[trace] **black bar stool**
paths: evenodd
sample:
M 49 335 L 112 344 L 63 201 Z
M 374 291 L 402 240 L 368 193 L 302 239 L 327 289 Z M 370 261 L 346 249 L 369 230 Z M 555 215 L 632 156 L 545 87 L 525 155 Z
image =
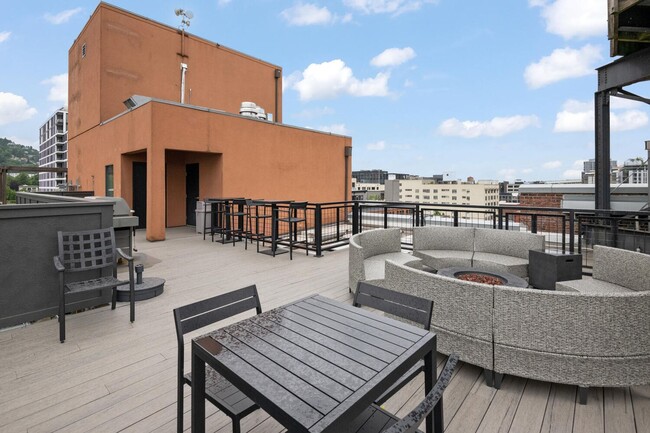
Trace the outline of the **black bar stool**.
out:
M 267 212 L 267 205 L 261 200 L 254 200 L 246 199 L 246 230 L 247 240 L 250 239 L 252 243 L 255 239 L 257 251 L 259 254 L 259 244 L 261 239 L 263 245 L 265 245 L 266 240 L 271 240 L 270 229 L 268 232 L 266 227 L 267 225 L 266 221 L 272 217 L 271 211 Z M 260 231 L 260 222 L 262 223 L 261 227 L 263 231 Z M 247 249 L 247 241 L 244 249 Z M 253 221 L 255 230 L 253 232 Z
M 289 238 L 289 246 L 290 260 L 292 260 L 292 251 L 294 243 L 304 243 L 305 245 L 306 254 L 308 255 L 307 217 L 307 202 L 291 202 L 287 210 L 287 216 L 285 217 L 278 218 L 278 221 L 288 223 L 289 232 L 288 230 Z M 297 230 L 299 222 L 304 224 L 304 242 L 297 242 Z
M 245 225 L 244 221 L 246 214 L 245 209 L 246 203 L 246 199 L 234 199 L 226 203 L 226 223 L 227 225 L 225 231 L 232 239 L 233 247 L 235 244 L 237 236 L 240 241 L 246 236 Z

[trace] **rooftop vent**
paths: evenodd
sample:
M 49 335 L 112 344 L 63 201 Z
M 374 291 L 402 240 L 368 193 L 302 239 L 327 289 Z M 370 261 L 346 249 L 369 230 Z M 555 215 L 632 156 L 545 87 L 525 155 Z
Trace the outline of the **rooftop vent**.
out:
M 241 103 L 240 111 L 240 115 L 251 117 L 264 120 L 267 120 L 267 114 L 263 108 L 259 106 L 253 102 L 245 101 Z M 268 116 L 272 118 L 272 114 L 270 112 Z

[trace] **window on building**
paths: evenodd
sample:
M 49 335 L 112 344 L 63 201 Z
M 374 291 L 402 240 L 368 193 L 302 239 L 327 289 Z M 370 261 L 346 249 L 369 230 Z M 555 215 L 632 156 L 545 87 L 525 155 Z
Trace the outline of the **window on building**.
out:
M 113 165 L 107 165 L 105 168 L 105 186 L 106 184 L 105 195 L 108 197 L 113 197 L 114 195 L 114 176 Z

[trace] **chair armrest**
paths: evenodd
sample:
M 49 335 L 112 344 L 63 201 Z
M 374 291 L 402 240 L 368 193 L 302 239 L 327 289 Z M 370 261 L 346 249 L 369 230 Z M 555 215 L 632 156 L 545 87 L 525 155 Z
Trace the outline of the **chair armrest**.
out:
M 132 256 L 130 256 L 123 252 L 121 248 L 116 248 L 116 250 L 119 256 L 130 262 L 134 260 Z
M 53 259 L 54 265 L 57 271 L 59 272 L 63 272 L 65 269 L 65 268 L 61 261 L 59 256 L 54 256 Z

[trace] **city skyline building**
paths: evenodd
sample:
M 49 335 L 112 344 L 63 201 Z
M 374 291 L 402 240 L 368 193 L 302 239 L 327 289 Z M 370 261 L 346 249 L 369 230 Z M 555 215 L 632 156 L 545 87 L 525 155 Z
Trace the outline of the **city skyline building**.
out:
M 52 114 L 43 124 L 39 129 L 39 167 L 50 168 L 68 168 L 68 112 L 67 107 L 61 107 Z M 65 173 L 56 173 L 44 172 L 39 174 L 39 190 L 44 191 L 57 191 L 66 186 L 67 182 Z

